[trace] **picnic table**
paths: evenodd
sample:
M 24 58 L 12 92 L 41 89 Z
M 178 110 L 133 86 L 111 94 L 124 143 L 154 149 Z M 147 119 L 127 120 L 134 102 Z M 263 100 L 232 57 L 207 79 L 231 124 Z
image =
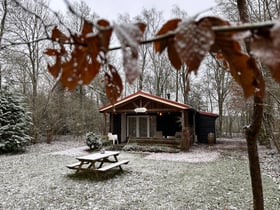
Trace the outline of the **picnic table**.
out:
M 117 156 L 118 157 L 120 153 L 119 151 L 103 151 L 75 158 L 80 162 L 77 162 L 73 164 L 67 165 L 68 168 L 76 170 L 76 173 L 83 170 L 92 170 L 96 172 L 100 171 L 103 172 L 115 167 L 119 167 L 121 171 L 122 169 L 121 165 L 126 164 L 128 164 L 129 160 L 118 160 Z

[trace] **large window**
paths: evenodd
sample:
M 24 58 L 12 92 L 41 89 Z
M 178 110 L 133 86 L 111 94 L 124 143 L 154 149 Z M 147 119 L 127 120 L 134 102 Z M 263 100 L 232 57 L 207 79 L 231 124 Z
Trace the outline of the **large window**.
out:
M 136 116 L 128 116 L 127 123 L 127 135 L 130 137 L 150 137 L 154 135 L 156 128 L 156 116 L 138 115 L 134 115 Z

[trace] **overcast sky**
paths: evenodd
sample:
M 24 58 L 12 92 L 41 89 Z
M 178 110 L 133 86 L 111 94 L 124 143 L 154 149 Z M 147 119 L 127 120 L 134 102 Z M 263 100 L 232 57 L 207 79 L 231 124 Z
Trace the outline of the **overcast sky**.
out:
M 84 0 L 89 7 L 102 18 L 105 18 L 109 20 L 116 20 L 119 14 L 123 14 L 128 13 L 132 18 L 140 14 L 143 8 L 148 9 L 153 8 L 153 7 L 160 11 L 164 11 L 164 17 L 168 18 L 172 17 L 171 16 L 170 12 L 174 4 L 183 10 L 187 12 L 189 16 L 195 15 L 200 12 L 215 6 L 216 5 L 215 0 Z M 65 5 L 64 0 L 50 0 L 50 7 L 56 11 L 60 10 L 61 11 L 65 10 Z M 73 2 L 73 0 L 69 0 L 69 2 Z

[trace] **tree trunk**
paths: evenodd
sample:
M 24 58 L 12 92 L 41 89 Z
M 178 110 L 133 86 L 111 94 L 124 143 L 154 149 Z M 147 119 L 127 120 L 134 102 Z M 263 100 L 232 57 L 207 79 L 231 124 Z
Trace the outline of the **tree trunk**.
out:
M 262 181 L 260 167 L 258 152 L 257 144 L 257 140 L 261 127 L 263 116 L 263 98 L 255 94 L 254 99 L 254 108 L 251 125 L 247 127 L 245 131 L 247 144 L 247 148 L 249 161 L 250 174 L 251 178 L 251 182 L 253 197 L 253 206 L 254 210 L 264 210 L 263 191 L 262 185 Z M 246 0 L 237 0 L 237 4 L 240 17 L 242 22 L 249 22 L 249 16 L 248 16 Z M 263 83 L 263 75 L 259 72 L 257 79 Z M 250 51 L 248 42 L 246 46 L 248 52 Z
M 254 99 L 254 105 L 255 103 L 252 124 L 247 128 L 245 132 L 246 136 L 247 146 L 249 161 L 250 173 L 251 179 L 251 183 L 253 195 L 253 200 L 254 210 L 263 210 L 264 208 L 263 196 L 262 181 L 258 154 L 257 141 L 258 136 L 261 126 L 262 117 L 263 113 L 263 102 L 262 98 L 255 96 Z
M 2 45 L 2 39 L 4 32 L 5 28 L 5 24 L 8 11 L 7 6 L 7 0 L 4 0 L 2 3 L 3 10 L 1 11 L 3 12 L 1 21 L 0 30 L 0 48 Z M 2 66 L 0 63 L 0 91 L 2 88 Z

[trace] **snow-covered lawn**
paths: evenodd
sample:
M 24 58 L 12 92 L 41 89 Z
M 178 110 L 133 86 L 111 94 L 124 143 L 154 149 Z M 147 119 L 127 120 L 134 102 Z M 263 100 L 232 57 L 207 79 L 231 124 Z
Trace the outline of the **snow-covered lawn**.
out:
M 76 162 L 74 157 L 88 152 L 82 141 L 60 141 L 54 141 L 51 145 L 43 143 L 31 146 L 27 153 L 14 155 L 1 155 L 0 176 L 1 181 L 0 194 L 0 209 L 6 210 L 11 209 L 110 209 L 215 209 L 252 209 L 252 199 L 247 157 L 244 145 L 244 140 L 232 141 L 223 140 L 213 147 L 209 147 L 205 145 L 196 145 L 187 153 L 179 153 L 175 154 L 161 153 L 121 152 L 119 159 L 130 159 L 129 164 L 123 166 L 124 171 L 120 172 L 117 168 L 98 177 L 91 173 L 83 173 L 75 175 L 73 171 L 64 166 Z M 279 185 L 280 157 L 272 151 L 261 148 L 261 164 L 263 171 L 263 181 L 265 205 L 265 209 L 280 209 L 280 192 Z

